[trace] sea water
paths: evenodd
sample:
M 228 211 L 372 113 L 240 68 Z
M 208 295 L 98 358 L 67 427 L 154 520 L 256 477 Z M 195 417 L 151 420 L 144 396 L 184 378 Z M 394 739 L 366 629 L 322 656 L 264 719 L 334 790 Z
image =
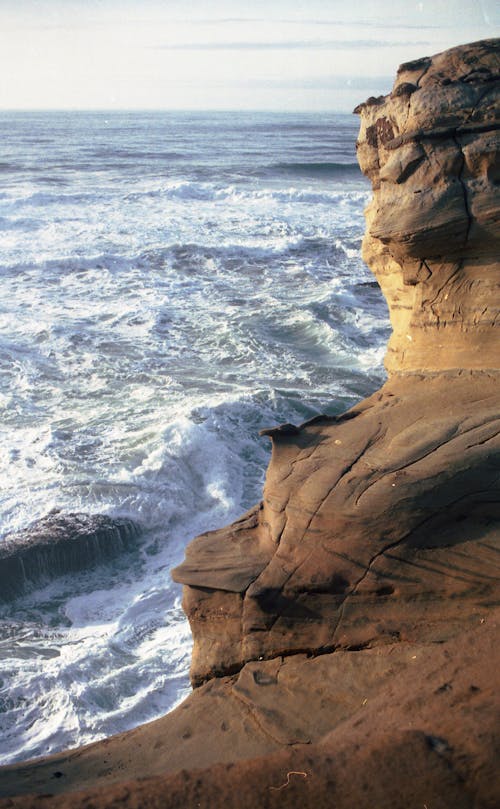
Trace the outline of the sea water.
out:
M 0 609 L 0 764 L 91 742 L 162 715 L 187 694 L 191 637 L 169 569 L 182 560 L 185 546 L 196 534 L 228 523 L 260 499 L 270 446 L 258 431 L 285 421 L 299 423 L 319 413 L 338 414 L 375 389 L 383 378 L 382 359 L 388 332 L 387 311 L 378 287 L 359 256 L 369 186 L 358 169 L 355 156 L 356 118 L 344 114 L 36 112 L 0 114 L 2 153 L 0 165 L 0 539 L 55 508 L 133 517 L 145 532 L 138 550 L 94 571 L 60 578 Z

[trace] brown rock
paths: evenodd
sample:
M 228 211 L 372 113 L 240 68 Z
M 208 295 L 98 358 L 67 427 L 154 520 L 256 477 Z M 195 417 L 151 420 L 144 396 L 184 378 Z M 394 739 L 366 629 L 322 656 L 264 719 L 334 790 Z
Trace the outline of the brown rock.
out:
M 499 517 L 500 433 L 499 379 L 497 374 L 464 372 L 423 378 L 396 376 L 371 398 L 352 410 L 347 420 L 317 420 L 302 427 L 298 435 L 275 436 L 258 523 L 252 529 L 255 547 L 273 548 L 266 563 L 264 554 L 250 584 L 236 581 L 232 570 L 227 571 L 226 554 L 214 555 L 210 581 L 219 581 L 218 590 L 208 588 L 204 567 L 196 577 L 193 561 L 189 562 L 190 583 L 184 599 L 195 639 L 192 666 L 193 683 L 198 684 L 219 673 L 231 673 L 248 661 L 306 651 L 314 653 L 390 642 L 396 637 L 406 640 L 442 640 L 466 624 L 480 606 L 499 595 L 499 577 L 495 563 L 500 545 Z M 232 526 L 221 544 L 238 542 L 238 534 Z M 173 575 L 184 581 L 183 565 Z
M 453 49 L 432 58 L 401 65 L 393 92 L 376 106 L 360 106 L 361 125 L 357 149 L 361 168 L 373 183 L 374 196 L 366 211 L 367 225 L 362 254 L 377 277 L 388 302 L 393 330 L 386 359 L 388 372 L 419 371 L 427 372 L 461 368 L 498 369 L 500 342 L 496 325 L 500 309 L 500 290 L 498 272 L 500 241 L 498 190 L 499 68 L 498 40 L 491 40 Z
M 457 623 L 463 625 L 478 603 L 498 592 L 498 577 L 490 577 L 499 539 L 500 361 L 498 238 L 499 197 L 493 169 L 498 143 L 497 114 L 499 47 L 493 39 L 401 66 L 392 95 L 360 108 L 359 163 L 374 185 L 374 197 L 368 208 L 364 253 L 388 300 L 394 330 L 385 360 L 390 377 L 383 389 L 340 419 L 317 419 L 299 428 L 265 431 L 273 439 L 273 452 L 257 522 L 250 530 L 261 567 L 253 566 L 253 581 L 238 585 L 215 554 L 210 574 L 195 560 L 200 544 L 189 552 L 189 580 L 185 563 L 174 572 L 175 579 L 187 584 L 185 602 L 195 641 L 191 673 L 195 685 L 219 672 L 232 672 L 249 660 L 309 650 L 316 652 L 384 642 L 396 635 L 402 638 L 440 637 Z M 218 615 L 225 615 L 238 632 L 223 636 L 209 628 Z M 237 541 L 234 527 L 216 535 L 221 548 Z M 217 595 L 207 590 L 218 577 Z
M 0 769 L 0 794 L 17 795 L 0 801 L 0 809 L 101 809 L 115 807 L 126 809 L 209 809 L 226 806 L 230 809 L 329 807 L 337 809 L 421 809 L 425 806 L 437 809 L 495 809 L 498 804 L 498 710 L 492 709 L 495 699 L 495 679 L 499 664 L 498 610 L 486 609 L 473 628 L 442 644 L 392 644 L 358 652 L 338 652 L 310 659 L 299 655 L 282 660 L 247 663 L 238 678 L 215 680 L 195 691 L 182 706 L 164 718 L 95 745 L 35 763 Z M 24 794 L 30 789 L 45 795 Z

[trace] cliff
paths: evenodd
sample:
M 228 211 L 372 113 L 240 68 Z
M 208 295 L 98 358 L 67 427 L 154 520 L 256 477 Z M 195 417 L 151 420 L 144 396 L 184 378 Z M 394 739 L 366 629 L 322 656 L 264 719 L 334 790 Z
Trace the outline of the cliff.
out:
M 83 749 L 0 770 L 1 807 L 155 806 L 160 807 L 379 807 L 492 807 L 500 802 L 497 768 L 499 742 L 498 699 L 494 689 L 500 658 L 498 649 L 500 518 L 500 277 L 498 261 L 498 135 L 499 43 L 490 39 L 401 66 L 391 95 L 360 104 L 359 162 L 374 187 L 362 252 L 388 300 L 393 330 L 386 358 L 388 381 L 378 392 L 341 416 L 265 430 L 273 445 L 262 502 L 232 525 L 197 538 L 187 549 L 185 561 L 172 575 L 184 585 L 184 606 L 193 631 L 192 696 L 165 718 Z
M 498 158 L 498 43 L 492 40 L 466 46 L 400 66 L 391 95 L 370 100 L 356 108 L 362 118 L 357 151 L 361 169 L 371 179 L 374 195 L 367 209 L 363 256 L 375 274 L 388 303 L 393 330 L 385 359 L 389 373 L 416 371 L 430 372 L 464 368 L 478 370 L 499 369 L 499 337 L 495 327 L 499 306 L 498 267 L 500 236 L 498 225 L 498 185 L 500 177 Z
M 263 432 L 272 438 L 273 450 L 261 505 L 232 527 L 196 539 L 173 577 L 185 584 L 185 604 L 195 639 L 192 669 L 193 684 L 240 669 L 245 662 L 303 651 L 318 653 L 399 639 L 438 639 L 456 623 L 461 627 L 499 583 L 489 577 L 496 552 L 488 543 L 489 534 L 497 537 L 499 432 L 500 310 L 498 204 L 498 176 L 494 170 L 499 128 L 494 119 L 498 98 L 498 46 L 490 41 L 460 48 L 401 67 L 392 94 L 357 107 L 362 119 L 357 154 L 362 169 L 372 181 L 374 194 L 368 209 L 363 253 L 387 297 L 393 328 L 386 359 L 389 380 L 379 392 L 337 419 L 321 418 L 297 428 L 291 425 Z

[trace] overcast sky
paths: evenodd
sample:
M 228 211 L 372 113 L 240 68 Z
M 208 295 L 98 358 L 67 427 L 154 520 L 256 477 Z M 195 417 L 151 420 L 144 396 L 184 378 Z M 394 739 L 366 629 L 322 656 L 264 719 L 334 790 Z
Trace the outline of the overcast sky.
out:
M 0 0 L 0 109 L 68 108 L 73 109 L 201 109 L 350 110 L 369 95 L 389 92 L 398 64 L 420 56 L 429 55 L 458 44 L 499 34 L 500 21 L 498 0 L 408 0 L 255 0 L 133 0 Z

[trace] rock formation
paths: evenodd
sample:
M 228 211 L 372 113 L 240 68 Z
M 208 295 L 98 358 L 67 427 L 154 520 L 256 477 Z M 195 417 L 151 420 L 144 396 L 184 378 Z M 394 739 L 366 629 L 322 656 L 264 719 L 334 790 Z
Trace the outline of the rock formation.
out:
M 266 431 L 274 445 L 261 505 L 230 528 L 199 538 L 188 548 L 186 561 L 173 575 L 186 586 L 185 605 L 195 640 L 192 669 L 194 685 L 218 674 L 235 672 L 247 661 L 306 651 L 318 653 L 389 641 L 393 638 L 438 640 L 466 621 L 492 595 L 499 580 L 490 576 L 498 550 L 491 538 L 498 538 L 500 419 L 500 317 L 498 154 L 498 46 L 488 41 L 401 66 L 392 93 L 357 107 L 362 119 L 357 151 L 361 167 L 373 183 L 374 196 L 368 208 L 363 253 L 388 301 L 393 329 L 386 360 L 389 380 L 379 392 L 337 419 L 319 418 L 296 429 L 293 425 Z
M 375 274 L 388 303 L 393 330 L 386 357 L 386 366 L 390 374 L 415 371 L 432 372 L 452 369 L 497 370 L 499 365 L 499 337 L 495 326 L 499 308 L 498 273 L 500 233 L 498 225 L 498 186 L 500 179 L 498 155 L 498 84 L 499 62 L 497 42 L 489 40 L 402 65 L 390 96 L 370 100 L 356 109 L 362 116 L 357 155 L 362 169 L 372 182 L 374 194 L 366 212 L 367 228 L 363 248 L 364 258 Z
M 62 513 L 57 508 L 25 529 L 9 535 L 0 544 L 0 601 L 9 601 L 50 580 L 67 573 L 91 569 L 98 564 L 105 562 L 136 546 L 140 528 L 128 519 L 81 513 Z
M 500 662 L 498 649 L 500 518 L 500 274 L 498 260 L 498 135 L 499 43 L 490 39 L 401 66 L 392 94 L 360 105 L 359 162 L 374 186 L 362 252 L 387 297 L 393 328 L 386 359 L 389 378 L 381 390 L 343 415 L 263 431 L 274 445 L 261 503 L 229 527 L 198 537 L 173 577 L 184 584 L 184 605 L 193 631 L 192 694 L 177 710 L 156 722 L 83 749 L 0 771 L 0 791 L 11 796 L 0 807 L 158 806 L 301 807 L 469 807 L 493 809 L 500 801 L 497 771 L 499 728 L 495 678 Z M 84 793 L 45 798 L 23 797 L 24 792 L 64 793 L 79 789 Z

